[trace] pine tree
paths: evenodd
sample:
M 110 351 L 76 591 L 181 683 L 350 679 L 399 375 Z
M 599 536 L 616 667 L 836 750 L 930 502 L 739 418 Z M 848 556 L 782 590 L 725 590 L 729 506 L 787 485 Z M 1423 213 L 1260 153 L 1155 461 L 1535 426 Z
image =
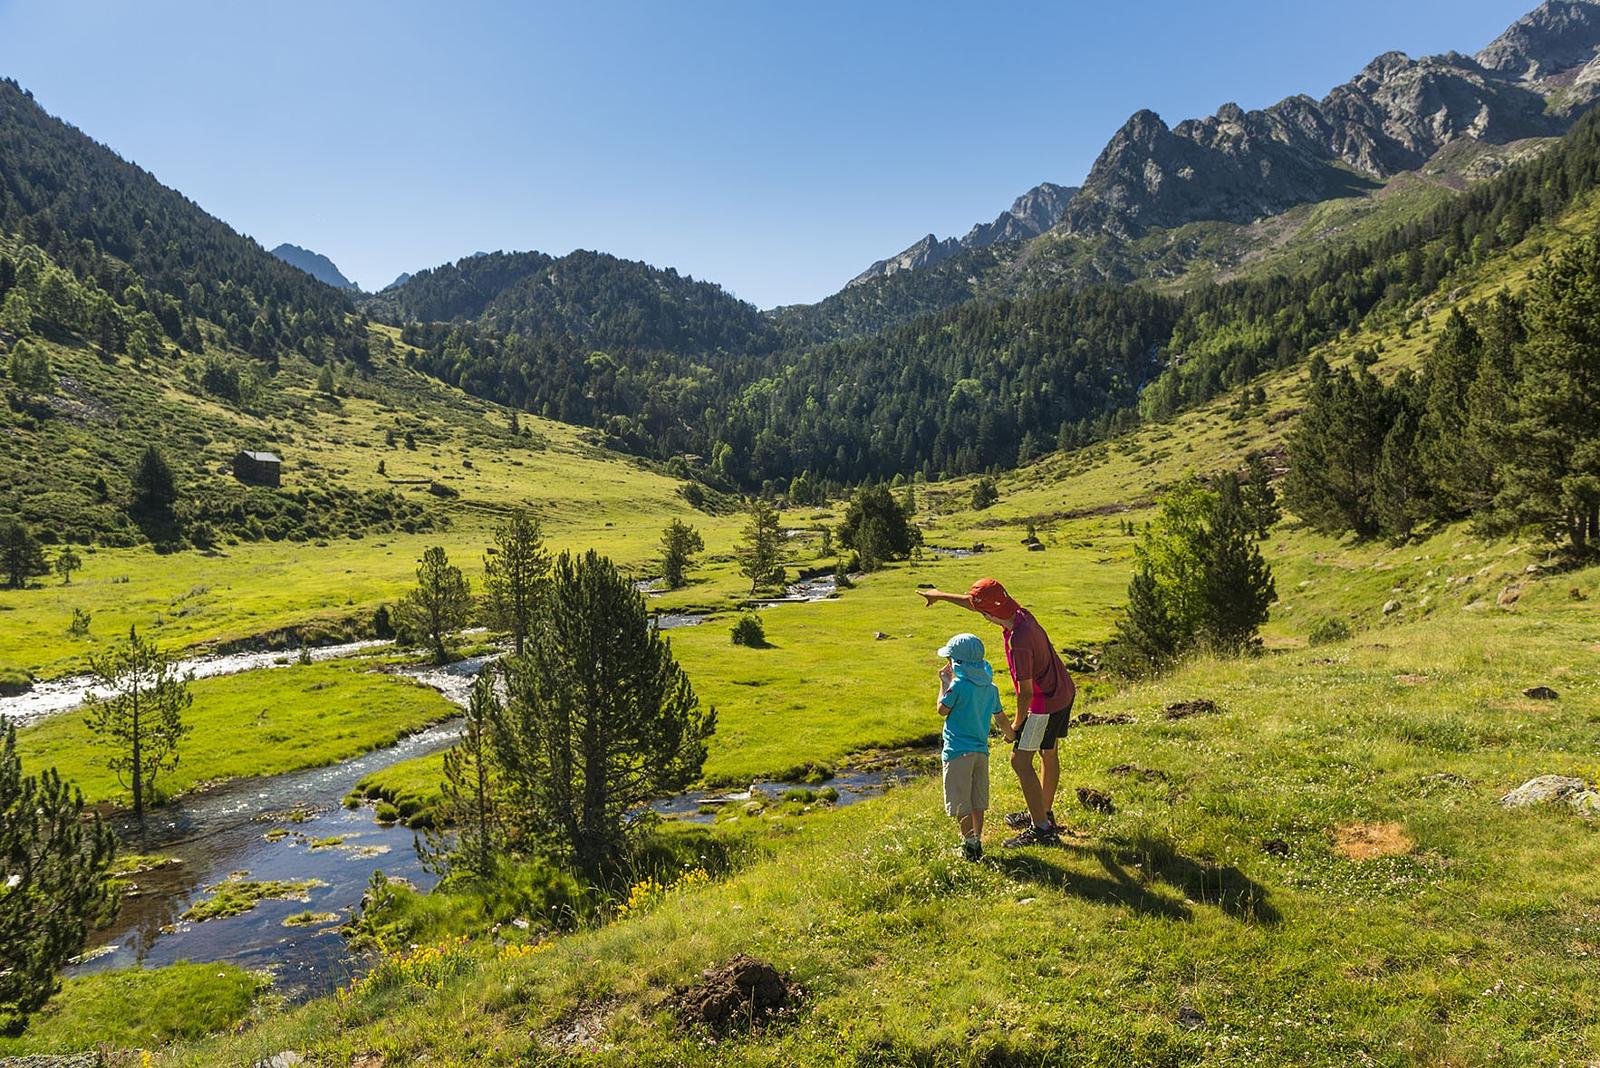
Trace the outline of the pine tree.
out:
M 1516 419 L 1508 431 L 1510 448 L 1504 468 L 1505 483 L 1495 505 L 1518 524 L 1533 526 L 1553 538 L 1563 538 L 1578 552 L 1600 542 L 1600 382 L 1600 236 L 1596 236 L 1545 264 L 1536 274 L 1526 298 L 1528 337 L 1519 362 L 1520 380 L 1516 388 Z
M 1116 624 L 1112 641 L 1107 651 L 1108 665 L 1119 673 L 1132 678 L 1146 677 L 1164 672 L 1175 661 L 1186 640 L 1181 628 L 1169 613 L 1166 601 L 1148 567 L 1140 567 L 1135 571 L 1128 588 L 1128 601 Z
M 702 711 L 686 676 L 673 658 L 668 640 L 650 626 L 643 597 L 609 561 L 591 550 L 579 558 L 563 552 L 552 568 L 549 621 L 539 641 L 508 663 L 510 697 L 502 710 L 489 709 L 492 743 L 504 773 L 506 811 L 574 860 L 582 871 L 594 877 L 620 865 L 630 833 L 643 824 L 625 817 L 650 800 L 684 788 L 699 776 L 715 721 L 714 711 Z
M 61 576 L 63 585 L 70 585 L 72 575 L 82 567 L 82 559 L 70 546 L 64 546 L 57 555 L 54 566 L 56 573 Z
M 685 583 L 685 573 L 695 554 L 705 550 L 702 537 L 694 527 L 678 519 L 672 519 L 664 530 L 661 541 L 661 556 L 664 581 L 669 589 L 680 589 Z
M 8 587 L 18 589 L 23 588 L 31 578 L 49 573 L 49 569 L 45 559 L 42 547 L 28 527 L 18 519 L 0 521 L 0 569 L 5 572 Z
M 756 592 L 761 587 L 780 583 L 782 578 L 782 556 L 783 538 L 777 511 L 760 498 L 751 498 L 747 505 L 748 522 L 741 532 L 741 540 L 736 547 L 735 556 L 741 573 L 751 580 L 751 593 Z
M 1417 448 L 1417 426 L 1409 410 L 1402 409 L 1384 440 L 1380 453 L 1373 486 L 1372 510 L 1380 531 L 1389 538 L 1399 541 L 1409 537 L 1415 526 L 1429 514 L 1427 486 Z
M 497 858 L 509 850 L 504 814 L 501 810 L 501 775 L 491 740 L 490 722 L 503 718 L 504 707 L 495 691 L 495 671 L 488 667 L 474 680 L 464 715 L 461 739 L 444 754 L 438 820 L 425 832 L 424 857 L 431 868 L 443 872 L 468 871 L 481 876 L 491 872 Z
M 514 653 L 521 655 L 528 634 L 534 629 L 551 560 L 545 549 L 540 521 L 528 512 L 518 510 L 495 531 L 495 548 L 484 558 L 487 615 L 494 625 L 512 635 Z
M 416 573 L 418 584 L 398 604 L 396 614 L 407 631 L 413 635 L 426 638 L 431 644 L 436 662 L 445 663 L 449 656 L 446 644 L 448 636 L 466 624 L 471 607 L 470 587 L 460 569 L 450 564 L 443 548 L 436 546 L 426 549 Z
M 853 497 L 839 528 L 839 541 L 844 548 L 856 551 L 861 557 L 863 569 L 869 571 L 875 570 L 886 561 L 906 558 L 922 541 L 921 533 L 910 521 L 907 513 L 894 499 L 888 487 L 879 485 L 859 490 Z
M 115 841 L 109 829 L 88 810 L 79 791 L 64 784 L 52 767 L 36 777 L 24 775 L 16 750 L 16 725 L 0 723 L 0 1034 L 20 1032 L 30 1014 L 42 1006 L 60 987 L 59 971 L 81 948 L 91 923 L 107 909 L 112 895 L 105 876 L 114 855 Z
M 91 692 L 86 702 L 85 724 L 107 752 L 103 762 L 132 793 L 135 819 L 143 822 L 145 802 L 155 796 L 155 780 L 161 772 L 173 770 L 179 762 L 179 745 L 191 730 L 182 717 L 193 701 L 188 689 L 194 673 L 179 675 L 174 665 L 154 643 L 142 639 L 131 626 L 127 643 L 90 660 L 90 672 L 109 695 L 102 697 Z
M 178 498 L 178 489 L 175 475 L 160 449 L 150 444 L 144 451 L 133 475 L 134 510 L 149 519 L 170 523 L 174 517 L 174 511 Z
M 1264 458 L 1259 452 L 1250 456 L 1247 461 L 1248 480 L 1241 488 L 1244 505 L 1257 539 L 1264 539 L 1281 517 L 1277 501 L 1277 495 L 1271 484 L 1271 474 Z
M 1201 597 L 1204 605 L 1197 636 L 1216 651 L 1235 656 L 1255 643 L 1260 625 L 1268 619 L 1268 606 L 1277 599 L 1271 570 L 1258 548 L 1252 521 L 1243 504 L 1236 478 L 1231 472 L 1222 478 L 1207 521 L 1194 547 L 1201 564 Z

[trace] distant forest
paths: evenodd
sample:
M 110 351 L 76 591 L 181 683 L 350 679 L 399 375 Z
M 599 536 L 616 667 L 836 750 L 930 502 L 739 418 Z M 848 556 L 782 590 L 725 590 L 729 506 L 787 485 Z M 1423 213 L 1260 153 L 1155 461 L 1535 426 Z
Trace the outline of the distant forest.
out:
M 708 482 L 738 489 L 780 488 L 807 472 L 814 483 L 837 486 L 919 472 L 934 478 L 1009 467 L 1055 447 L 1083 444 L 1242 387 L 1261 371 L 1296 364 L 1316 345 L 1374 316 L 1414 316 L 1413 305 L 1594 189 L 1600 169 L 1600 117 L 1585 115 L 1559 144 L 1381 237 L 1328 255 L 1297 274 L 1195 287 L 1175 297 L 1138 285 L 1077 285 L 1014 300 L 972 300 L 876 333 L 830 341 L 810 337 L 802 316 L 762 313 L 712 284 L 597 253 L 487 255 L 428 271 L 356 308 L 348 297 L 281 262 L 149 175 L 40 110 L 13 81 L 0 86 L 0 230 L 44 251 L 57 269 L 35 270 L 25 256 L 0 257 L 0 313 L 86 336 L 110 353 L 165 344 L 200 353 L 212 337 L 256 358 L 267 377 L 291 350 L 324 365 L 369 363 L 367 315 L 399 324 L 413 366 L 476 395 L 599 431 L 611 446 L 674 464 Z

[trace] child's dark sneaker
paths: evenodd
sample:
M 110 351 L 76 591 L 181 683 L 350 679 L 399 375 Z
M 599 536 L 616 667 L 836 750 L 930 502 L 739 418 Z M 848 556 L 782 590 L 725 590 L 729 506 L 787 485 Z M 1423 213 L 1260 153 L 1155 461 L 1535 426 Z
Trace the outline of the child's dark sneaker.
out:
M 981 841 L 963 841 L 963 855 L 966 860 L 975 862 L 981 860 L 983 855 L 983 850 Z

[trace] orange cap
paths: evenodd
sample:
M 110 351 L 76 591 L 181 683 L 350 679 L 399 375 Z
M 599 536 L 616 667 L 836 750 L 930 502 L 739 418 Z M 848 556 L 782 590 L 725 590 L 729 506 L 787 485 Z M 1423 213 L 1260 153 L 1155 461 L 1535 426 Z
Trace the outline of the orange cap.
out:
M 981 578 L 970 587 L 968 597 L 969 603 L 973 608 L 986 615 L 1002 619 L 1010 618 L 1020 611 L 1020 606 L 1007 592 L 1002 584 L 993 578 Z

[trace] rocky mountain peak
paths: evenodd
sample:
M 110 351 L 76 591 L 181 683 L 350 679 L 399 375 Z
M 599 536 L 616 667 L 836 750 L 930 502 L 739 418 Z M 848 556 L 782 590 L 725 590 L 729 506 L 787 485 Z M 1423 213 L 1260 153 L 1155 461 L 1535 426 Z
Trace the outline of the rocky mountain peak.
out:
M 326 284 L 342 290 L 359 292 L 359 287 L 344 276 L 334 263 L 325 255 L 288 243 L 283 243 L 271 250 L 271 255 L 311 275 Z
M 1589 63 L 1600 46 L 1600 4 L 1592 0 L 1549 0 L 1516 22 L 1475 56 L 1475 61 L 1485 69 L 1522 81 L 1531 81 L 1554 77 Z
M 897 255 L 876 262 L 849 282 L 847 287 L 890 276 L 900 272 L 931 266 L 967 249 L 983 248 L 1000 242 L 1026 240 L 1046 232 L 1058 223 L 1077 189 L 1052 183 L 1042 183 L 1018 197 L 1007 211 L 1000 214 L 993 222 L 975 224 L 963 238 L 938 239 L 932 232 Z
M 1385 52 L 1319 101 L 1299 94 L 1263 110 L 1247 111 L 1230 101 L 1210 117 L 1186 120 L 1171 128 L 1148 108 L 1135 112 L 1109 141 L 1056 228 L 1070 234 L 1106 233 L 1127 238 L 1153 227 L 1170 228 L 1201 220 L 1247 223 L 1300 204 L 1352 193 L 1422 164 L 1444 146 L 1464 136 L 1493 143 L 1560 134 L 1578 109 L 1600 98 L 1600 0 L 1550 0 L 1512 26 L 1474 58 L 1455 52 L 1415 59 L 1400 51 Z

